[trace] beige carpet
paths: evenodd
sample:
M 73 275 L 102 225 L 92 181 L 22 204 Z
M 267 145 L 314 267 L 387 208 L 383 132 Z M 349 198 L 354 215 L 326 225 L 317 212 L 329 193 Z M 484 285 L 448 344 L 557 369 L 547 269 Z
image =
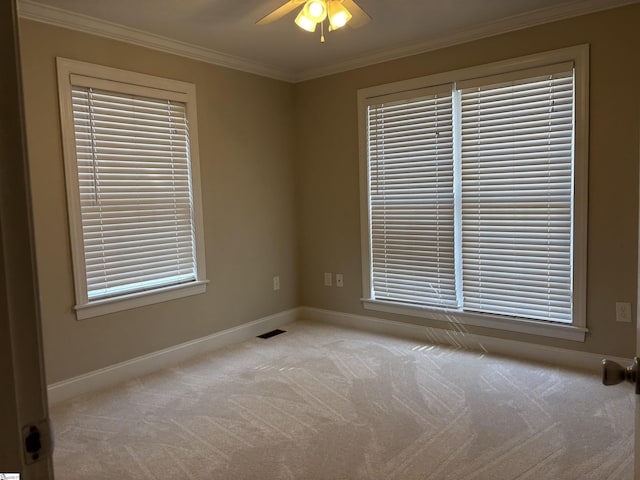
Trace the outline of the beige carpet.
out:
M 266 340 L 254 339 L 100 393 L 82 396 L 52 409 L 56 443 L 54 461 L 57 480 L 142 479 L 419 479 L 446 480 L 632 479 L 633 441 L 633 396 L 628 386 L 603 387 L 596 376 L 468 352 L 313 323 L 299 322 L 285 327 L 287 333 Z

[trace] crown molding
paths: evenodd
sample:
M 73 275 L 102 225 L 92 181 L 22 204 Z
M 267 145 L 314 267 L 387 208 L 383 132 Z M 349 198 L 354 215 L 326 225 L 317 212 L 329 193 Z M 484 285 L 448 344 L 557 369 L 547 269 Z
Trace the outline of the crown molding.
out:
M 143 31 L 93 17 L 46 5 L 30 0 L 18 0 L 18 14 L 22 18 L 82 32 L 128 43 L 232 69 L 289 82 L 295 81 L 294 76 L 289 72 L 282 71 L 260 63 L 245 58 L 239 57 Z
M 152 49 L 224 67 L 292 83 L 296 83 L 419 54 L 525 28 L 640 2 L 640 0 L 578 0 L 509 17 L 477 26 L 456 31 L 446 35 L 416 43 L 415 42 L 383 49 L 317 68 L 308 69 L 296 72 L 279 70 L 267 65 L 248 59 L 231 55 L 103 20 L 97 18 L 42 4 L 32 0 L 19 0 L 18 7 L 19 17 L 125 42 Z
M 294 81 L 301 82 L 393 60 L 399 59 L 497 35 L 535 26 L 632 4 L 639 3 L 640 0 L 576 0 L 572 2 L 541 9 L 482 24 L 475 27 L 462 29 L 446 35 L 416 43 L 415 42 L 380 50 L 321 67 L 298 72 L 295 76 Z

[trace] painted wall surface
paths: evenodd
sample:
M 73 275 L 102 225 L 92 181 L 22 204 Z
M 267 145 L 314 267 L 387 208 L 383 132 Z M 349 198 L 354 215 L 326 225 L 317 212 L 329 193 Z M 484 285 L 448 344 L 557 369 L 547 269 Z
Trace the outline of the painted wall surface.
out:
M 433 327 L 450 328 L 447 324 L 415 317 L 376 313 L 362 308 L 357 103 L 357 89 L 585 43 L 591 44 L 589 223 L 587 340 L 580 343 L 468 326 L 468 332 L 617 356 L 633 356 L 635 325 L 615 323 L 615 301 L 636 302 L 639 99 L 640 64 L 638 60 L 640 5 L 634 5 L 485 39 L 293 85 L 111 40 L 25 20 L 20 23 L 23 73 L 47 381 L 52 383 L 206 335 L 300 305 L 380 317 Z M 77 322 L 73 311 L 74 299 L 54 58 L 58 56 L 195 83 L 197 88 L 207 274 L 211 282 L 205 294 Z M 344 273 L 345 288 L 323 287 L 323 272 Z M 281 276 L 281 290 L 274 293 L 270 283 L 273 275 Z
M 21 42 L 28 142 L 47 379 L 52 383 L 251 321 L 298 305 L 294 195 L 293 134 L 293 87 L 289 84 L 111 40 L 29 21 L 21 21 Z M 207 276 L 210 282 L 205 294 L 180 299 L 77 322 L 73 309 L 74 295 L 60 130 L 55 60 L 57 56 L 188 82 L 196 83 Z M 281 289 L 273 292 L 271 278 L 280 275 Z
M 634 354 L 635 325 L 615 322 L 615 301 L 635 303 L 638 214 L 638 158 L 640 61 L 637 53 L 640 49 L 640 5 L 634 5 L 510 33 L 305 82 L 296 85 L 297 188 L 300 274 L 302 304 L 307 306 L 380 317 L 427 326 L 449 328 L 448 324 L 415 317 L 377 313 L 363 308 L 360 301 L 362 295 L 360 228 L 357 90 L 361 88 L 479 65 L 559 48 L 587 43 L 591 46 L 590 130 L 587 327 L 590 331 L 584 343 L 478 328 L 466 327 L 469 332 L 609 355 L 630 356 Z M 323 272 L 344 273 L 344 288 L 323 287 Z

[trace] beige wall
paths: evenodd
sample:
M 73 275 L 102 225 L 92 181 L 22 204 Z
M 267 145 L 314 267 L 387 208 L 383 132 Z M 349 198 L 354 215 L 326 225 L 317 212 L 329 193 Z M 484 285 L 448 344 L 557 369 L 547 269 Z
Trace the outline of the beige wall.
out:
M 406 316 L 380 315 L 362 309 L 356 91 L 360 88 L 583 43 L 591 43 L 591 113 L 589 207 L 588 337 L 585 344 L 469 327 L 471 332 L 611 355 L 630 356 L 634 353 L 634 325 L 615 323 L 615 301 L 635 302 L 638 176 L 639 95 L 640 66 L 638 61 L 640 6 L 636 5 L 508 34 L 298 84 L 292 85 L 110 40 L 29 21 L 21 23 L 24 86 L 46 366 L 49 384 L 300 305 L 389 318 L 400 321 L 446 328 L 442 323 Z M 197 87 L 207 271 L 211 283 L 206 294 L 77 322 L 71 308 L 74 302 L 55 73 L 55 56 L 60 56 L 195 83 Z M 323 271 L 345 273 L 345 288 L 323 287 Z M 271 276 L 281 275 L 282 290 L 272 292 Z
M 482 64 L 548 50 L 585 43 L 591 44 L 591 83 L 588 284 L 587 325 L 590 331 L 584 344 L 521 334 L 508 334 L 493 330 L 468 327 L 469 332 L 613 355 L 633 356 L 635 344 L 635 325 L 615 323 L 615 301 L 635 302 L 637 249 L 638 155 L 640 63 L 637 58 L 640 47 L 640 5 L 627 7 L 524 30 L 306 82 L 296 85 L 297 192 L 301 297 L 303 305 L 371 316 L 382 316 L 395 320 L 436 327 L 447 325 L 419 318 L 375 313 L 362 308 L 360 232 L 359 214 L 358 139 L 356 92 L 360 88 Z M 345 288 L 323 287 L 323 272 L 344 272 Z
M 28 141 L 47 378 L 52 383 L 298 306 L 293 173 L 293 87 L 288 84 L 114 41 L 24 20 L 21 24 L 21 41 Z M 196 83 L 207 273 L 211 282 L 204 294 L 77 322 L 73 312 L 74 298 L 60 133 L 55 64 L 56 56 Z M 281 277 L 281 291 L 272 291 L 272 278 L 275 274 Z

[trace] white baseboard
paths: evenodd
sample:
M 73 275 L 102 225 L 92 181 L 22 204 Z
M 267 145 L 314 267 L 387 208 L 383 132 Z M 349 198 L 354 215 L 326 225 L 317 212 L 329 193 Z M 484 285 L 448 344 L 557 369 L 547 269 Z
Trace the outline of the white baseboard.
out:
M 299 307 L 272 315 L 229 329 L 113 365 L 49 385 L 48 390 L 49 405 L 52 406 L 75 396 L 102 389 L 163 368 L 170 367 L 201 354 L 243 341 L 297 320 L 308 320 L 322 322 L 355 329 L 419 340 L 432 344 L 442 344 L 472 351 L 483 351 L 490 354 L 501 355 L 565 367 L 600 372 L 603 355 L 467 333 L 458 325 L 458 331 L 427 327 L 373 317 L 307 307 Z M 608 359 L 627 365 L 631 363 L 631 359 L 606 355 Z
M 592 353 L 554 347 L 519 341 L 509 340 L 467 333 L 462 330 L 465 326 L 457 325 L 458 330 L 447 330 L 388 320 L 372 317 L 307 307 L 300 307 L 298 319 L 303 319 L 334 324 L 340 326 L 369 331 L 377 333 L 421 340 L 429 343 L 449 345 L 457 348 L 474 351 L 481 351 L 491 354 L 501 355 L 565 367 L 600 372 L 602 359 L 606 356 Z M 632 363 L 631 359 L 606 355 L 607 358 L 626 366 Z
M 172 366 L 201 354 L 215 350 L 225 346 L 243 341 L 295 321 L 299 316 L 299 309 L 296 308 L 278 313 L 204 337 L 190 341 L 97 370 L 49 385 L 48 390 L 49 405 L 51 406 L 78 395 L 102 389 L 133 378 L 164 368 Z

